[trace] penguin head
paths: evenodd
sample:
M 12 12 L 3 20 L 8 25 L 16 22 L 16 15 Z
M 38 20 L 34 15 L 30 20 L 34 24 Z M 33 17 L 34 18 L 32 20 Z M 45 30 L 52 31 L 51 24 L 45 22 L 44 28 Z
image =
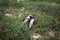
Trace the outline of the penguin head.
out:
M 28 15 L 27 17 L 29 20 L 32 16 L 33 15 Z

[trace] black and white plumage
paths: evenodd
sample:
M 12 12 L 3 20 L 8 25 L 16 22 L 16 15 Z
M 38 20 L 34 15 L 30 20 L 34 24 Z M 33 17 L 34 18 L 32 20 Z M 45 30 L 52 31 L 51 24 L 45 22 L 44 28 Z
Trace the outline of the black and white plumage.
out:
M 35 20 L 33 16 L 32 15 L 28 15 L 23 21 L 24 25 L 26 23 L 28 23 L 28 27 L 31 28 Z

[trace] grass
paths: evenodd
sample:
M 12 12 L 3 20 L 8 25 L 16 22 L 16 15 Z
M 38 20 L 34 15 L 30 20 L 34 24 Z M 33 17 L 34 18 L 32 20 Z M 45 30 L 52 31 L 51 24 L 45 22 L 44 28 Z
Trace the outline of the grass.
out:
M 3 6 L 2 10 L 6 11 L 9 10 L 8 13 L 15 15 L 14 14 L 22 14 L 21 17 L 19 17 L 17 16 L 17 18 L 14 18 L 14 16 L 13 17 L 6 17 L 6 16 L 3 17 L 3 19 L 6 25 L 5 33 L 6 32 L 6 37 L 5 36 L 6 40 L 8 40 L 9 38 L 10 37 L 11 40 L 13 38 L 14 39 L 14 38 L 17 38 L 15 40 L 23 39 L 22 40 L 28 40 L 27 38 L 30 38 L 30 36 L 29 35 L 35 32 L 36 32 L 43 35 L 44 36 L 44 33 L 47 32 L 47 30 L 49 30 L 50 29 L 50 26 L 52 27 L 53 26 L 56 24 L 56 29 L 60 29 L 59 25 L 60 25 L 59 21 L 56 18 L 60 19 L 60 4 L 55 2 L 42 1 L 42 2 L 39 2 L 37 1 L 37 2 L 34 2 L 34 1 L 23 1 L 23 2 L 15 3 L 14 1 L 13 3 L 9 4 L 9 6 L 8 7 L 6 7 L 6 9 L 3 9 L 5 6 Z M 23 20 L 27 15 L 32 14 L 37 19 L 36 24 L 33 25 L 33 27 L 31 28 L 31 30 L 29 30 L 27 26 L 22 24 Z M 41 40 L 52 40 L 52 38 L 45 38 L 45 37 L 43 37 Z M 19 10 L 24 7 L 26 9 L 24 11 Z M 2 13 L 2 11 L 0 13 L 1 14 L 1 18 L 3 14 L 1 14 Z M 54 40 L 57 40 L 57 39 L 53 38 Z M 26 13 L 26 11 L 29 11 Z M 25 36 L 27 36 L 27 38 Z M 27 35 L 27 34 L 29 34 Z M 10 35 L 8 36 L 8 35 Z M 20 36 L 22 36 L 20 37 Z M 57 22 L 58 21 L 58 22 Z M 8 33 L 7 33 L 8 32 Z M 56 37 L 57 38 L 57 37 Z M 25 38 L 26 38 L 26 39 Z M 40 39 L 39 40 L 40 40 Z

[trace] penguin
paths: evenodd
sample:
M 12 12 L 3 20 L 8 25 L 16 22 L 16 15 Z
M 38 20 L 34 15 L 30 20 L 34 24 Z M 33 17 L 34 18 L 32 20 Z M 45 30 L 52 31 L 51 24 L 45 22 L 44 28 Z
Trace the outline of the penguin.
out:
M 30 28 L 31 28 L 34 23 L 35 19 L 32 15 L 28 15 L 23 21 L 24 24 L 29 23 L 27 24 L 29 29 Z

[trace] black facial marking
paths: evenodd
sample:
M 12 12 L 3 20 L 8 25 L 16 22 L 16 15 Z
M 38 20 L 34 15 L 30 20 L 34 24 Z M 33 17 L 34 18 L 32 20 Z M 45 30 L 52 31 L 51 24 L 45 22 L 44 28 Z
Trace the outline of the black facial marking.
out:
M 30 15 L 30 19 L 33 19 L 32 15 L 31 17 Z

